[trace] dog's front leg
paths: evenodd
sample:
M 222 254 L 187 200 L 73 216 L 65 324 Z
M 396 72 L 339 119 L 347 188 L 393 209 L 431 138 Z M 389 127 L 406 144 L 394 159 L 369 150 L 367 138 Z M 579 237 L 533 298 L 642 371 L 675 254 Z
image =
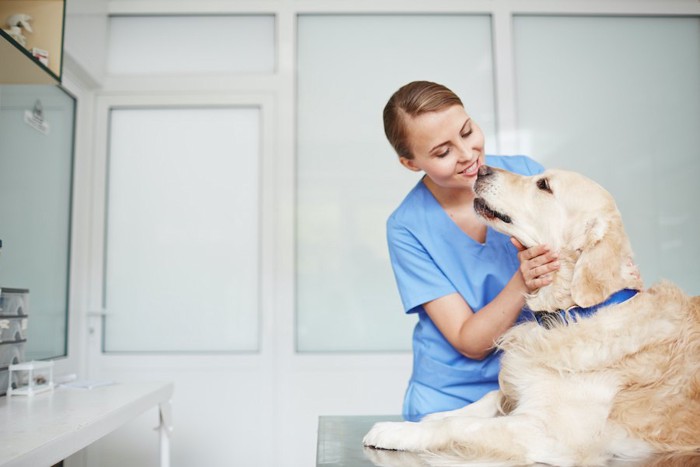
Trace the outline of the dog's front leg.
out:
M 383 449 L 417 451 L 437 449 L 448 441 L 440 438 L 444 433 L 447 425 L 439 422 L 449 418 L 471 417 L 476 418 L 491 418 L 497 416 L 499 412 L 499 405 L 501 394 L 499 390 L 495 390 L 488 393 L 479 400 L 460 409 L 427 415 L 419 422 L 378 422 L 365 437 L 363 441 L 364 445 Z
M 502 396 L 501 390 L 495 390 L 488 393 L 478 400 L 462 408 L 450 411 L 440 412 L 427 415 L 420 421 L 431 421 L 443 419 L 450 417 L 457 417 L 464 416 L 482 418 L 490 418 L 499 415 L 500 400 Z
M 506 462 L 523 463 L 531 462 L 531 447 L 541 448 L 540 444 L 548 443 L 535 421 L 525 416 L 504 416 L 493 418 L 482 418 L 461 416 L 422 422 L 384 422 L 376 424 L 364 438 L 363 443 L 367 446 L 385 449 L 430 452 L 449 455 L 471 460 L 494 460 Z

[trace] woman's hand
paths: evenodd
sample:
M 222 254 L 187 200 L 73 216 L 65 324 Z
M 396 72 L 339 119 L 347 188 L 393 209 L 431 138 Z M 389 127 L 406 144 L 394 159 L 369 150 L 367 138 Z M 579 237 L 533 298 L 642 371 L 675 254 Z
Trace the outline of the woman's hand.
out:
M 518 256 L 520 263 L 520 273 L 530 294 L 542 287 L 550 284 L 553 279 L 553 273 L 559 269 L 558 256 L 556 252 L 551 251 L 547 245 L 537 245 L 526 249 L 517 239 L 511 238 L 512 242 L 519 251 Z

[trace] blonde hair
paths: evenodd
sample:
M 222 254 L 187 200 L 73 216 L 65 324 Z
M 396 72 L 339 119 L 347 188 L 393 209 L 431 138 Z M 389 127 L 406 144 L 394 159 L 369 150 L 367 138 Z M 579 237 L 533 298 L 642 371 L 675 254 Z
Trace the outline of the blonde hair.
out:
M 415 117 L 428 112 L 437 111 L 456 105 L 463 106 L 462 102 L 456 94 L 443 85 L 427 81 L 414 81 L 399 88 L 391 97 L 384 108 L 383 119 L 385 135 L 399 156 L 414 159 L 408 144 L 405 123 L 406 116 Z

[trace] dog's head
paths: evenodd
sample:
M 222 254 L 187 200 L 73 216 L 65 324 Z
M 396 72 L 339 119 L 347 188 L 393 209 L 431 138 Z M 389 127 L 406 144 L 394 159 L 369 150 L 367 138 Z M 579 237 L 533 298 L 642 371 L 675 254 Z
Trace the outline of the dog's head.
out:
M 537 292 L 539 309 L 565 308 L 572 305 L 587 307 L 601 302 L 621 288 L 642 288 L 641 280 L 631 264 L 632 252 L 619 212 L 612 196 L 598 184 L 577 173 L 560 170 L 549 170 L 537 176 L 523 176 L 483 165 L 476 182 L 474 208 L 483 220 L 493 228 L 517 239 L 526 247 L 544 243 L 559 251 L 562 265 L 553 283 Z

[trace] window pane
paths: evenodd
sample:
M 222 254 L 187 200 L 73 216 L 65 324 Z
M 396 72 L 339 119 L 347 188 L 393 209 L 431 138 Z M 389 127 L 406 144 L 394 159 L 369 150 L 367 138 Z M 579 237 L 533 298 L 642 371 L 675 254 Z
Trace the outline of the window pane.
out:
M 248 351 L 258 349 L 258 177 L 260 114 L 257 108 L 175 109 L 116 109 L 111 114 L 105 289 L 105 307 L 108 312 L 105 327 L 105 351 Z
M 275 21 L 272 15 L 241 16 L 112 16 L 110 22 L 107 69 L 111 74 L 185 73 L 236 73 L 273 72 L 275 67 Z
M 700 93 L 700 19 L 671 17 L 523 17 L 515 18 L 515 42 L 519 125 L 521 129 L 521 150 L 535 157 L 548 167 L 570 168 L 587 174 L 612 192 L 623 215 L 645 283 L 649 285 L 661 278 L 671 279 L 692 294 L 700 294 L 700 218 L 697 201 L 700 197 L 700 185 L 697 181 L 700 170 Z
M 488 139 L 495 140 L 493 81 L 490 16 L 440 15 L 363 16 L 359 15 L 305 15 L 298 18 L 298 141 L 297 174 L 297 346 L 299 351 L 336 351 L 409 350 L 414 317 L 404 316 L 389 260 L 385 235 L 385 224 L 388 217 L 418 180 L 418 175 L 402 167 L 383 133 L 382 110 L 390 95 L 402 85 L 414 80 L 431 80 L 447 85 L 462 97 L 468 110 L 484 129 Z
M 0 239 L 3 243 L 0 258 L 0 288 L 29 289 L 28 306 L 22 311 L 28 314 L 26 330 L 20 330 L 20 320 L 13 318 L 2 323 L 11 327 L 15 339 L 27 339 L 24 349 L 25 360 L 42 359 L 65 356 L 67 351 L 67 320 L 69 281 L 74 122 L 75 100 L 58 86 L 29 85 L 0 85 Z M 13 315 L 18 311 L 11 308 L 3 311 Z

